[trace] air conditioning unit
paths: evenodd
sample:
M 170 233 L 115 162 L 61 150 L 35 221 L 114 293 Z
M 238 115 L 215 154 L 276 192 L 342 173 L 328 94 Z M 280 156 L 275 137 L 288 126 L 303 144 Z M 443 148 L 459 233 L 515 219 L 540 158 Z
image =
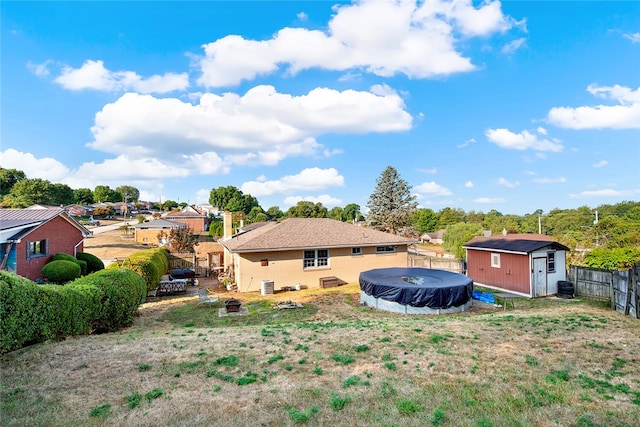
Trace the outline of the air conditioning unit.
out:
M 261 294 L 264 295 L 270 294 L 274 294 L 274 281 L 272 280 L 262 280 L 261 283 Z

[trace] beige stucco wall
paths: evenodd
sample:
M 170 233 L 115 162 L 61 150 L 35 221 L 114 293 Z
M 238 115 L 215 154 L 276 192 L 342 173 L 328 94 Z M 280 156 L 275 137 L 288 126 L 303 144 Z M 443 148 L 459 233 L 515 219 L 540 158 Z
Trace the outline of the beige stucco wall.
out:
M 161 230 L 159 229 L 135 229 L 135 242 L 148 245 L 156 246 L 158 245 L 158 241 L 157 237 Z M 168 234 L 170 231 L 170 229 L 163 230 Z
M 311 288 L 318 288 L 320 277 L 334 276 L 346 283 L 358 283 L 360 272 L 376 268 L 399 267 L 407 267 L 407 246 L 399 246 L 396 253 L 386 254 L 375 254 L 375 247 L 362 247 L 362 255 L 351 256 L 351 248 L 343 248 L 329 249 L 329 267 L 310 269 L 303 269 L 303 250 L 262 253 L 254 253 L 234 254 L 233 258 L 236 283 L 240 292 L 260 292 L 262 280 L 273 280 L 275 291 L 285 286 L 294 286 L 298 283 L 304 287 Z M 262 265 L 262 260 L 267 260 L 265 266 Z

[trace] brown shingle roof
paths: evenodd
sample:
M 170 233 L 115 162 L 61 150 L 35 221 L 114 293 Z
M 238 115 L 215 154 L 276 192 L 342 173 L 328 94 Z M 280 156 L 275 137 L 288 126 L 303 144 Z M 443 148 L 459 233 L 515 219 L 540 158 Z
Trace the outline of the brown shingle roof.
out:
M 228 240 L 220 241 L 224 246 L 232 252 L 255 252 L 310 248 L 354 247 L 392 245 L 407 245 L 419 242 L 418 241 L 400 236 L 326 218 L 290 218 L 280 222 L 269 222 L 259 227 L 246 232 L 237 234 Z

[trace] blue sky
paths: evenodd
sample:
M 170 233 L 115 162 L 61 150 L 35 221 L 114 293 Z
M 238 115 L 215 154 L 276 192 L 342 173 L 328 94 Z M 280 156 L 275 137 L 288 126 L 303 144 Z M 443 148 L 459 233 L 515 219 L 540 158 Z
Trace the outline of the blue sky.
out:
M 192 2 L 1 2 L 1 167 L 22 169 L 29 177 L 64 183 L 74 188 L 132 185 L 141 190 L 141 199 L 205 203 L 212 188 L 231 185 L 255 196 L 264 209 L 276 205 L 283 210 L 304 199 L 330 207 L 356 203 L 364 208 L 383 169 L 392 165 L 412 187 L 420 205 L 437 211 L 445 207 L 519 214 L 640 199 L 640 2 L 431 1 L 377 1 L 351 3 L 322 1 Z

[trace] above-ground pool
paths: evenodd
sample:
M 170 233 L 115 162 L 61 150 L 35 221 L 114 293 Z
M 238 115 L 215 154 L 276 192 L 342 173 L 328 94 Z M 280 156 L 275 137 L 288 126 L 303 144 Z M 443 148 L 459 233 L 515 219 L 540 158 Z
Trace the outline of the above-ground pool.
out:
M 361 273 L 359 279 L 361 293 L 360 304 L 382 310 L 410 314 L 435 314 L 460 312 L 468 309 L 472 304 L 473 280 L 464 275 L 443 270 L 420 268 L 385 268 L 366 271 Z

